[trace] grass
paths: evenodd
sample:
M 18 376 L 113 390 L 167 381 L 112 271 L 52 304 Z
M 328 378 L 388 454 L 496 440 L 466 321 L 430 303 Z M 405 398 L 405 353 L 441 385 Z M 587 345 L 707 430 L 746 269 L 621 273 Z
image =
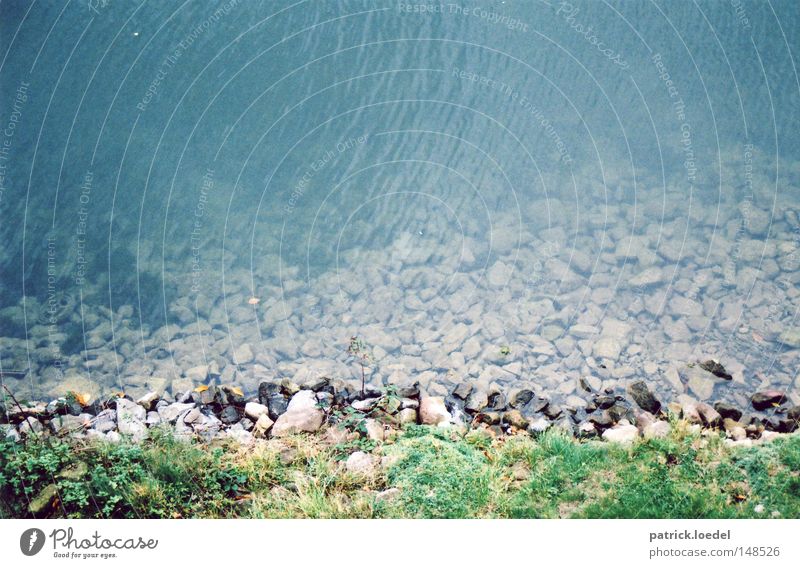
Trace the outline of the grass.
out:
M 800 436 L 795 435 L 750 448 L 728 448 L 718 434 L 699 435 L 678 424 L 666 439 L 641 440 L 628 448 L 601 442 L 581 442 L 552 430 L 536 439 L 521 435 L 498 440 L 477 429 L 464 435 L 454 430 L 412 426 L 391 442 L 378 445 L 372 452 L 385 463 L 368 475 L 349 473 L 343 466 L 341 448 L 327 444 L 321 436 L 299 436 L 283 440 L 264 441 L 254 448 L 181 442 L 162 432 L 140 445 L 58 441 L 0 442 L 0 514 L 4 517 L 30 517 L 29 502 L 44 493 L 47 504 L 36 517 L 201 518 L 721 518 L 800 517 Z

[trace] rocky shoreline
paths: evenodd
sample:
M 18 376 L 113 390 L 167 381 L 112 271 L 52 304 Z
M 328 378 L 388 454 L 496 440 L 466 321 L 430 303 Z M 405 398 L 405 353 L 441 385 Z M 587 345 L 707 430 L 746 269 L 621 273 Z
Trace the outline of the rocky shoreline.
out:
M 554 427 L 581 439 L 595 437 L 614 442 L 628 443 L 640 437 L 665 437 L 670 430 L 670 418 L 682 418 L 696 427 L 721 431 L 730 445 L 748 445 L 797 430 L 800 410 L 783 391 L 765 390 L 752 394 L 749 408 L 739 408 L 721 401 L 713 405 L 683 394 L 664 405 L 643 380 L 631 381 L 623 392 L 609 388 L 601 390 L 599 382 L 590 377 L 580 379 L 581 396 L 574 395 L 559 405 L 527 388 L 485 390 L 468 382 L 461 383 L 446 396 L 431 396 L 418 385 L 377 387 L 366 385 L 362 391 L 343 381 L 320 375 L 298 383 L 288 379 L 265 380 L 259 384 L 257 396 L 247 397 L 239 387 L 206 384 L 173 394 L 153 391 L 135 399 L 120 392 L 111 398 L 91 400 L 91 395 L 69 392 L 53 401 L 20 402 L 7 388 L 0 419 L 7 439 L 19 440 L 49 435 L 117 442 L 127 438 L 136 443 L 147 437 L 150 427 L 167 427 L 177 438 L 202 440 L 229 439 L 248 445 L 260 438 L 277 438 L 297 433 L 321 433 L 336 443 L 360 438 L 380 443 L 407 424 L 486 429 L 495 436 L 527 432 L 535 436 Z M 710 360 L 686 367 L 691 380 L 725 380 L 729 375 L 720 363 Z

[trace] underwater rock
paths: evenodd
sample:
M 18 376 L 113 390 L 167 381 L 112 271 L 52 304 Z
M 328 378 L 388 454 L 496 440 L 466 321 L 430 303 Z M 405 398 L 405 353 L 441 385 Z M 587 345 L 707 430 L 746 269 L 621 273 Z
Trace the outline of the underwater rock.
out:
M 783 332 L 779 335 L 778 341 L 785 346 L 790 347 L 796 349 L 800 349 L 800 328 L 793 328 L 795 329 L 790 329 Z
M 703 369 L 711 373 L 717 377 L 722 378 L 726 380 L 732 380 L 733 378 L 731 374 L 727 372 L 725 368 L 718 362 L 714 360 L 710 359 L 698 364 Z

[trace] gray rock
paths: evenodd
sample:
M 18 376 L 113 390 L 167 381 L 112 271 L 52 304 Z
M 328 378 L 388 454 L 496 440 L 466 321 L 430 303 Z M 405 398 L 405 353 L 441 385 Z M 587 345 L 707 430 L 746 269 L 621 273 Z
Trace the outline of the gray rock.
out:
M 348 471 L 355 474 L 364 475 L 368 475 L 374 472 L 379 459 L 374 456 L 365 452 L 359 451 L 350 455 L 346 461 L 345 466 Z
M 146 410 L 141 406 L 132 401 L 119 397 L 116 401 L 117 429 L 119 434 L 131 437 L 134 442 L 142 441 L 147 435 L 147 427 L 144 421 L 146 418 Z
M 278 417 L 272 428 L 272 435 L 278 437 L 299 432 L 307 432 L 312 433 L 318 431 L 321 427 L 324 420 L 324 414 L 322 410 L 317 407 L 317 400 L 313 391 L 307 390 L 302 390 L 293 396 L 287 408 L 286 412 Z
M 180 415 L 195 407 L 195 403 L 183 403 L 177 402 L 158 409 L 159 416 L 161 417 L 162 422 L 169 423 L 175 423 Z

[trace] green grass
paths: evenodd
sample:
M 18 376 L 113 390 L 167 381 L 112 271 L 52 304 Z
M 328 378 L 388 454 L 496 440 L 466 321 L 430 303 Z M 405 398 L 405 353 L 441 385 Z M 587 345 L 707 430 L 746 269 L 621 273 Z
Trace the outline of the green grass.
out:
M 143 444 L 107 444 L 72 441 L 30 441 L 25 445 L 0 440 L 0 516 L 29 517 L 28 503 L 51 485 L 56 495 L 37 517 L 187 518 L 192 517 L 303 518 L 717 518 L 800 517 L 800 436 L 795 435 L 750 448 L 729 449 L 717 434 L 700 436 L 678 423 L 667 439 L 643 440 L 628 448 L 600 442 L 581 442 L 552 430 L 537 439 L 518 435 L 498 440 L 476 429 L 464 435 L 454 430 L 410 426 L 395 440 L 378 445 L 372 452 L 386 463 L 367 476 L 346 472 L 341 447 L 326 444 L 322 437 L 306 436 L 266 441 L 253 448 L 179 442 L 167 434 L 158 432 Z M 393 498 L 379 498 L 381 490 L 396 488 Z

